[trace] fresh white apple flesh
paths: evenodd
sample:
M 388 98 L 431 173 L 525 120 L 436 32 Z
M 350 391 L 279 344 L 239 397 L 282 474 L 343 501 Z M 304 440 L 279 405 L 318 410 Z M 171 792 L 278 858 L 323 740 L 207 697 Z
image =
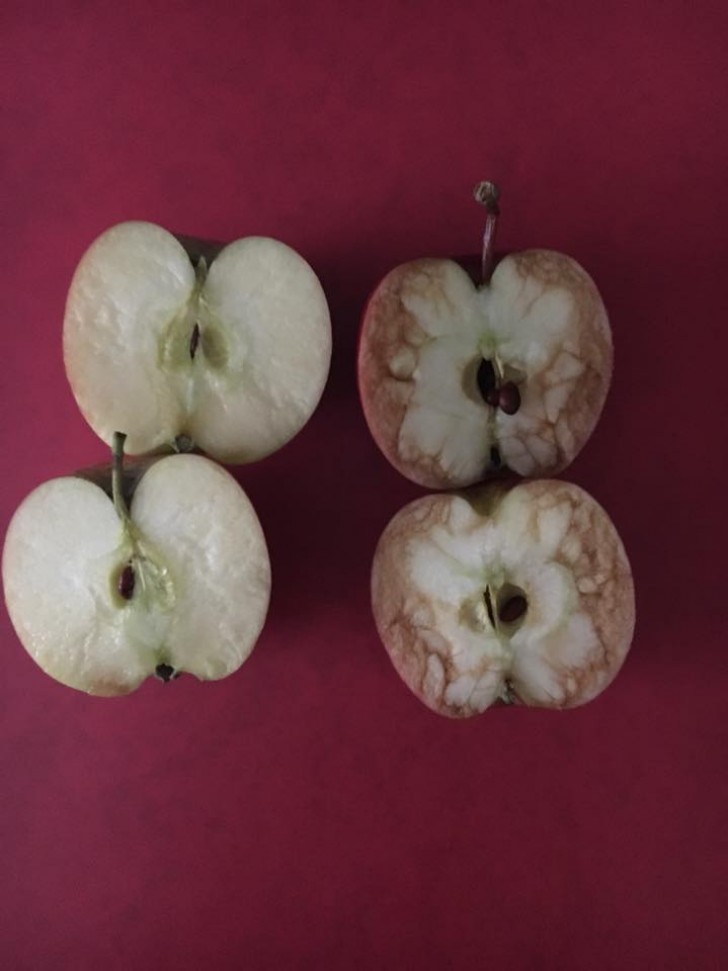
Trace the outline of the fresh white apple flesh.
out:
M 63 341 L 66 371 L 76 401 L 93 430 L 110 445 L 115 429 L 127 433 L 126 449 L 132 454 L 146 453 L 184 438 L 221 462 L 242 463 L 258 460 L 280 448 L 302 428 L 317 406 L 328 375 L 331 353 L 331 326 L 326 300 L 318 279 L 306 261 L 285 244 L 265 237 L 242 238 L 222 248 L 209 266 L 202 257 L 195 266 L 180 242 L 164 229 L 146 222 L 126 222 L 110 228 L 91 245 L 76 269 L 67 299 Z
M 463 268 L 452 260 L 420 259 L 395 268 L 375 290 L 364 313 L 359 345 L 358 372 L 361 400 L 371 434 L 390 463 L 407 478 L 430 489 L 458 488 L 473 484 L 506 467 L 524 476 L 553 476 L 570 464 L 591 434 L 601 413 L 611 379 L 613 358 L 611 334 L 603 302 L 591 278 L 572 258 L 549 250 L 531 250 L 506 256 L 496 267 L 488 284 L 477 287 Z
M 492 484 L 461 494 L 431 494 L 408 505 L 388 524 L 377 545 L 372 572 L 372 606 L 378 632 L 401 678 L 424 703 L 438 713 L 454 717 L 473 716 L 500 702 L 566 709 L 590 701 L 612 681 L 629 651 L 635 620 L 634 590 L 630 567 L 619 535 L 604 509 L 580 487 L 556 480 L 535 480 L 512 486 Z
M 91 694 L 109 696 L 130 693 L 155 671 L 167 680 L 174 673 L 188 672 L 204 680 L 220 679 L 234 672 L 248 657 L 263 627 L 270 595 L 270 564 L 262 530 L 250 501 L 232 476 L 210 460 L 196 455 L 175 455 L 160 459 L 149 467 L 136 485 L 128 515 L 120 515 L 105 490 L 83 478 L 61 477 L 39 486 L 21 503 L 8 528 L 1 564 L 7 609 L 21 643 L 44 671 L 64 684 Z

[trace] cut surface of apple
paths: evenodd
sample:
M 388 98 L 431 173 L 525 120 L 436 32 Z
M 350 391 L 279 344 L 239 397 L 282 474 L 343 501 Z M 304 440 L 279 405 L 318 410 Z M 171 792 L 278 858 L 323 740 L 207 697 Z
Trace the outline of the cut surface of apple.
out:
M 472 716 L 499 702 L 565 709 L 590 701 L 610 683 L 622 665 L 631 644 L 635 620 L 634 588 L 629 564 L 621 539 L 604 509 L 580 487 L 556 480 L 535 480 L 514 485 L 490 484 L 459 494 L 435 494 L 418 499 L 401 510 L 387 526 L 376 548 L 372 573 L 372 606 L 377 629 L 398 673 L 417 696 L 435 712 L 453 717 Z
M 523 476 L 551 476 L 566 468 L 590 436 L 601 413 L 611 379 L 613 358 L 611 333 L 602 299 L 589 275 L 570 257 L 548 250 L 531 250 L 506 256 L 497 265 L 488 283 L 477 287 L 458 262 L 439 259 L 421 259 L 399 266 L 386 276 L 371 297 L 363 317 L 358 358 L 358 375 L 362 404 L 370 431 L 385 456 L 407 478 L 429 488 L 457 488 L 474 484 L 507 467 Z
M 127 432 L 127 452 L 141 455 L 184 438 L 221 462 L 246 463 L 267 456 L 290 440 L 310 418 L 319 401 L 328 375 L 331 353 L 331 326 L 326 300 L 318 279 L 306 261 L 287 245 L 266 237 L 246 237 L 223 247 L 209 264 L 195 253 L 195 264 L 175 235 L 148 222 L 127 222 L 110 228 L 91 245 L 78 264 L 67 298 L 63 342 L 66 373 L 80 409 L 95 432 L 110 445 L 115 429 Z
M 50 480 L 33 491 L 18 508 L 7 530 L 2 565 L 6 605 L 19 639 L 42 669 L 61 683 L 92 694 L 107 696 L 130 693 L 155 672 L 165 680 L 183 671 L 205 680 L 221 679 L 235 671 L 248 657 L 264 625 L 270 594 L 270 564 L 262 529 L 250 501 L 232 476 L 210 460 L 196 455 L 173 455 L 152 463 L 136 485 L 128 514 L 121 517 L 107 491 L 85 479 L 72 476 Z

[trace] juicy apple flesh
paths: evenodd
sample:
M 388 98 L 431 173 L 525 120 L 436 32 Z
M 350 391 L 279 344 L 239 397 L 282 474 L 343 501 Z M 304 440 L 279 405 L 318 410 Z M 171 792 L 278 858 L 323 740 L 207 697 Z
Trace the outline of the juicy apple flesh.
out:
M 385 529 L 375 553 L 372 575 L 372 607 L 378 630 L 396 669 L 413 692 L 434 711 L 453 717 L 472 716 L 502 702 L 566 709 L 590 701 L 614 679 L 631 644 L 635 615 L 633 582 L 626 554 L 616 530 L 604 509 L 581 488 L 561 481 L 537 480 L 516 485 L 490 484 L 459 494 L 425 496 L 402 509 Z
M 79 407 L 94 431 L 110 444 L 115 429 L 127 432 L 127 452 L 139 455 L 182 440 L 221 461 L 240 463 L 259 459 L 281 447 L 301 429 L 318 404 L 328 373 L 331 354 L 331 329 L 327 303 L 318 279 L 306 261 L 285 244 L 265 237 L 247 237 L 223 247 L 184 247 L 176 237 L 156 225 L 133 221 L 112 227 L 95 241 L 79 263 L 69 290 L 64 326 L 64 355 L 67 375 Z
M 153 462 L 136 483 L 128 513 L 106 491 L 87 479 L 73 476 L 51 480 L 33 491 L 17 510 L 8 530 L 3 555 L 3 578 L 7 608 L 20 640 L 40 667 L 59 682 L 89 693 L 109 696 L 129 693 L 154 672 L 165 680 L 185 671 L 205 680 L 222 678 L 236 670 L 250 654 L 264 624 L 270 592 L 270 566 L 264 537 L 253 507 L 233 477 L 212 462 L 197 455 L 174 455 Z

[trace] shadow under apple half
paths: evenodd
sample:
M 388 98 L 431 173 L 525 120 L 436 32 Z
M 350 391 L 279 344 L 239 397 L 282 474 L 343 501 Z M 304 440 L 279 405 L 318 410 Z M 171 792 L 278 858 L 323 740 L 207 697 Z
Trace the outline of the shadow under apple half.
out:
M 87 250 L 74 273 L 66 304 L 63 341 L 66 372 L 78 406 L 95 432 L 110 445 L 114 430 L 125 429 L 127 453 L 144 454 L 176 443 L 183 451 L 197 447 L 219 461 L 238 464 L 257 460 L 277 450 L 298 432 L 316 409 L 327 379 L 331 355 L 331 327 L 327 303 L 319 281 L 308 263 L 291 248 L 271 238 L 247 237 L 223 246 L 176 236 L 148 222 L 126 222 L 106 230 Z
M 250 654 L 265 622 L 271 587 L 270 563 L 263 532 L 251 503 L 234 478 L 216 463 L 198 455 L 174 455 L 146 462 L 140 469 L 121 472 L 122 436 L 118 436 L 112 476 L 90 472 L 54 479 L 35 489 L 18 508 L 7 531 L 1 564 L 7 609 L 21 643 L 46 673 L 63 684 L 99 696 L 128 694 L 152 673 L 166 681 L 184 671 L 204 680 L 218 680 L 237 670 Z
M 403 476 L 430 489 L 458 488 L 474 484 L 506 468 L 524 476 L 554 476 L 570 464 L 590 436 L 602 410 L 612 376 L 613 350 L 607 314 L 594 282 L 580 265 L 562 253 L 538 249 L 507 255 L 493 268 L 499 192 L 491 182 L 476 186 L 476 197 L 487 206 L 480 285 L 458 262 L 442 259 L 420 259 L 401 265 L 388 274 L 373 293 L 363 314 L 358 357 L 358 378 L 363 409 L 372 437 L 389 461 Z
M 621 539 L 606 512 L 590 495 L 576 485 L 554 480 L 535 480 L 512 485 L 497 482 L 458 494 L 436 494 L 420 498 L 402 509 L 385 528 L 375 552 L 372 574 L 372 606 L 377 629 L 395 667 L 409 688 L 434 711 L 452 717 L 471 717 L 499 702 L 568 709 L 591 700 L 614 679 L 631 645 L 635 619 L 635 597 L 630 567 Z

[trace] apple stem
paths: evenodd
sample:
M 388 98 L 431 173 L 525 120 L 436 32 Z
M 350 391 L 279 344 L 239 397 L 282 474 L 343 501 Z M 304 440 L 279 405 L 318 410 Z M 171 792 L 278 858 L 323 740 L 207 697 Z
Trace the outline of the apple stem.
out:
M 494 252 L 496 235 L 500 210 L 499 205 L 500 189 L 494 182 L 484 181 L 477 184 L 474 189 L 474 196 L 477 201 L 486 208 L 486 219 L 483 236 L 481 270 L 482 284 L 487 285 L 490 281 L 494 266 Z
M 113 463 L 112 468 L 112 496 L 114 507 L 121 521 L 125 522 L 129 520 L 129 512 L 123 496 L 123 473 L 124 445 L 127 435 L 120 432 L 114 432 L 112 442 Z

